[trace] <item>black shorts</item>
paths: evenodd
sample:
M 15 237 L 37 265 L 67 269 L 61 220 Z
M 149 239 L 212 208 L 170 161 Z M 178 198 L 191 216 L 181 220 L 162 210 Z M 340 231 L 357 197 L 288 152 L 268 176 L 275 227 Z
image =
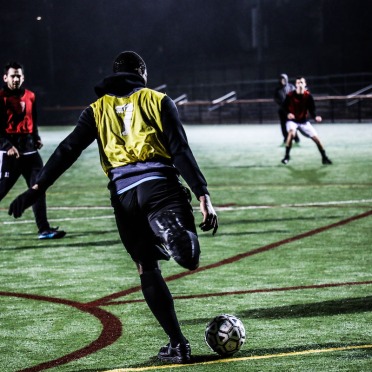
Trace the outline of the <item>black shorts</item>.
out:
M 32 186 L 36 181 L 36 179 L 43 166 L 43 162 L 41 157 L 39 153 L 37 152 L 27 155 L 21 155 L 18 159 L 14 156 L 8 156 L 5 151 L 0 151 L 0 201 L 7 194 L 17 181 L 21 174 L 25 179 L 28 187 Z
M 191 204 L 191 196 L 189 190 L 182 185 L 177 177 L 173 177 L 165 179 L 157 179 L 144 182 L 120 195 L 112 193 L 111 198 L 111 202 L 114 209 L 118 230 L 122 241 L 127 251 L 135 262 L 140 263 L 169 259 L 169 255 L 165 254 L 162 242 L 160 228 L 156 222 L 160 216 L 166 216 L 168 212 L 174 214 L 182 226 L 187 230 L 196 235 L 195 221 Z

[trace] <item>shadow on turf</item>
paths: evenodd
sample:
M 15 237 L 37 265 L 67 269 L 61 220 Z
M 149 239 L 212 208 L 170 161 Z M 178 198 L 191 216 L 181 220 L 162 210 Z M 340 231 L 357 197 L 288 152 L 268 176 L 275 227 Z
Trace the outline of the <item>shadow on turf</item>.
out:
M 271 234 L 284 234 L 292 232 L 289 230 L 266 230 L 264 231 L 256 231 L 238 232 L 222 233 L 218 232 L 219 236 L 243 236 L 254 235 L 258 235 L 262 234 L 266 236 L 266 235 Z M 214 238 L 214 236 L 212 235 L 206 235 L 202 237 L 204 238 L 202 239 L 207 239 Z
M 299 169 L 288 165 L 284 168 L 289 170 L 292 177 L 297 180 L 300 179 L 306 180 L 308 182 L 317 184 L 320 183 L 322 178 L 328 175 L 326 167 L 322 167 L 310 169 Z M 321 167 L 321 163 L 319 159 L 319 164 Z
M 306 317 L 327 316 L 356 313 L 372 311 L 372 296 L 365 296 L 367 297 L 347 298 L 307 304 L 301 304 L 269 308 L 248 310 L 240 313 L 239 316 L 246 318 L 251 318 L 258 319 L 262 318 L 267 319 L 294 318 Z
M 222 226 L 231 225 L 235 226 L 239 224 L 244 225 L 252 224 L 277 222 L 296 221 L 302 222 L 307 221 L 318 221 L 320 216 L 308 217 L 297 217 L 284 218 L 272 219 L 264 219 L 254 220 L 252 219 L 228 221 L 224 221 L 220 218 L 220 225 Z M 275 230 L 265 230 L 251 231 L 231 232 L 225 233 L 219 229 L 218 236 L 240 236 L 249 235 L 266 234 L 264 235 L 273 234 L 283 234 L 290 233 L 292 230 L 284 229 L 279 229 Z M 336 220 L 340 219 L 340 216 L 334 215 L 322 217 L 320 217 L 324 220 Z M 213 238 L 215 237 L 211 235 L 204 235 L 200 237 L 204 239 Z
M 66 241 L 68 238 L 67 234 L 66 237 L 62 239 L 54 240 L 49 240 L 46 242 L 37 242 L 37 244 L 20 247 L 10 248 L 0 248 L 0 251 L 11 250 L 15 250 L 19 251 L 20 250 L 37 249 L 60 248 L 73 248 L 96 247 L 101 247 L 99 246 L 105 247 L 118 244 L 122 244 L 119 238 L 115 240 L 95 241 L 84 242 L 68 243 L 66 245 Z
M 293 318 L 324 316 L 328 316 L 358 313 L 372 311 L 372 296 L 365 296 L 367 297 L 348 298 L 319 302 L 293 305 L 267 308 L 261 308 L 243 311 L 233 314 L 243 319 L 270 319 Z M 197 325 L 202 323 L 206 325 L 210 320 L 210 318 L 197 318 L 199 319 L 188 320 L 184 320 L 180 323 L 183 325 Z
M 50 239 L 43 240 L 39 240 L 36 233 L 25 233 L 19 234 L 15 237 L 13 236 L 8 240 L 14 241 L 15 245 L 18 241 L 29 242 L 32 244 L 17 247 L 7 248 L 0 248 L 0 251 L 11 250 L 25 250 L 32 249 L 57 248 L 72 248 L 95 247 L 119 244 L 121 244 L 121 242 L 116 229 L 111 229 L 109 230 L 105 230 L 99 231 L 95 230 L 91 231 L 75 232 L 71 232 L 67 231 L 67 233 L 65 237 L 61 239 L 50 240 Z M 96 237 L 97 235 L 101 236 L 106 234 L 114 234 L 118 236 L 117 240 L 96 241 Z M 82 237 L 88 238 L 86 237 L 91 236 L 91 240 L 87 242 L 75 242 L 71 239 Z
M 299 217 L 298 216 L 290 217 L 283 218 L 283 217 L 264 219 L 239 219 L 231 221 L 225 221 L 221 218 L 223 225 L 230 225 L 245 224 L 243 225 L 250 224 L 265 223 L 272 222 L 276 222 L 297 221 L 318 221 L 320 217 L 316 215 L 311 217 L 307 216 Z M 335 219 L 339 219 L 343 216 L 337 215 L 332 215 L 328 216 L 323 216 L 320 218 L 325 220 L 329 219 L 333 220 Z

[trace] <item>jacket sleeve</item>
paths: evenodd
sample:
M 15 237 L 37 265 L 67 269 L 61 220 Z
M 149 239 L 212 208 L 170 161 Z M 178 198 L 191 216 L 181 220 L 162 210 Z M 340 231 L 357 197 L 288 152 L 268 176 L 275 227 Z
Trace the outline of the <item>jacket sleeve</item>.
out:
M 274 94 L 273 98 L 275 102 L 276 102 L 279 107 L 282 105 L 284 99 L 283 95 L 281 91 L 282 88 L 276 88 L 274 92 Z
M 0 102 L 0 150 L 4 151 L 8 151 L 13 145 L 9 140 L 6 135 L 6 123 L 7 119 L 5 107 L 3 99 L 1 97 Z
M 35 142 L 39 141 L 40 139 L 38 128 L 38 119 L 37 110 L 36 97 L 35 97 L 32 108 L 32 113 L 33 129 L 32 136 Z
M 290 104 L 291 100 L 290 95 L 286 95 L 286 96 L 283 102 L 282 107 L 283 110 L 286 114 L 287 116 L 290 112 Z
M 316 111 L 315 102 L 313 96 L 310 94 L 309 93 L 308 100 L 308 110 L 310 115 L 314 120 L 317 115 Z
M 88 108 L 84 110 L 80 116 L 74 129 L 58 146 L 41 171 L 36 182 L 39 186 L 40 189 L 45 190 L 53 184 L 67 169 L 71 167 L 81 154 L 96 138 L 96 129 L 93 111 L 89 106 Z
M 174 102 L 167 95 L 162 99 L 161 118 L 163 126 L 163 132 L 166 145 L 172 157 L 173 164 L 198 199 L 201 195 L 209 194 L 207 188 L 207 183 L 197 163 L 189 145 L 186 134 L 179 117 L 178 111 Z

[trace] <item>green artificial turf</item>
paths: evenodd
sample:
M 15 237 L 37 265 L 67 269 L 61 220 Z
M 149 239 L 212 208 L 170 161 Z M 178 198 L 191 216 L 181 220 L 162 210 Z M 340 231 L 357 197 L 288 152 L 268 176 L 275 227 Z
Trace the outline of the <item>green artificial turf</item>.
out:
M 156 360 L 158 349 L 168 341 L 142 299 L 137 271 L 119 240 L 109 200 L 106 177 L 100 168 L 96 145 L 90 146 L 76 163 L 47 191 L 48 215 L 52 225 L 68 231 L 65 239 L 39 242 L 32 213 L 29 209 L 20 220 L 15 220 L 7 215 L 8 205 L 17 194 L 25 190 L 25 183 L 21 179 L 0 205 L 0 370 L 5 372 L 46 370 L 66 372 L 109 371 L 245 371 L 370 371 L 372 367 L 372 231 L 372 124 L 317 124 L 317 130 L 334 165 L 324 166 L 313 142 L 301 136 L 301 145 L 293 148 L 290 163 L 285 166 L 279 163 L 284 154 L 278 125 L 185 126 L 194 153 L 207 179 L 213 203 L 218 211 L 220 227 L 216 235 L 199 232 L 202 249 L 201 268 L 189 274 L 172 261 L 162 264 L 162 271 L 175 298 L 175 304 L 182 327 L 191 344 L 194 358 L 191 366 L 170 366 Z M 246 342 L 240 351 L 228 359 L 221 359 L 208 348 L 204 341 L 204 329 L 209 320 L 222 313 L 234 314 L 243 321 L 247 334 Z M 45 161 L 71 127 L 41 127 L 41 134 L 45 145 L 40 153 Z M 201 221 L 197 200 L 193 199 L 196 221 Z

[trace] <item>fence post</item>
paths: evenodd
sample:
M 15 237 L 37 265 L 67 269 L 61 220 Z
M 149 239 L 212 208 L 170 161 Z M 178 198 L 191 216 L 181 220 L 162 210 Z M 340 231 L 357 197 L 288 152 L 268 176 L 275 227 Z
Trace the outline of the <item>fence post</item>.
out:
M 361 123 L 362 121 L 362 100 L 360 99 L 358 99 L 358 122 Z
M 334 123 L 334 100 L 332 99 L 330 99 L 331 113 L 331 122 Z
M 263 120 L 262 105 L 260 101 L 259 103 L 259 123 L 262 124 Z

